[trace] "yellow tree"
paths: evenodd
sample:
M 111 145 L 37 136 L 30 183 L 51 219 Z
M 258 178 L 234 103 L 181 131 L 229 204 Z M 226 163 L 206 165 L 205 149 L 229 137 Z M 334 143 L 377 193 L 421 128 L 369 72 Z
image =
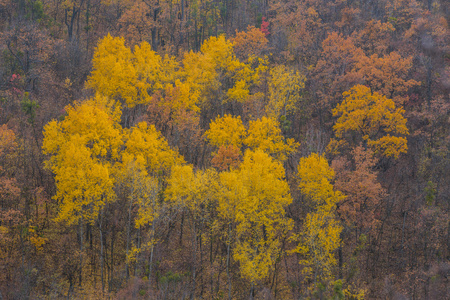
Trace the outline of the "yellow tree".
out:
M 285 209 L 292 201 L 289 191 L 289 187 L 285 179 L 285 172 L 281 163 L 274 160 L 260 149 L 253 151 L 247 150 L 239 170 L 234 171 L 237 175 L 238 181 L 228 178 L 226 185 L 232 194 L 224 208 L 226 212 L 233 212 L 236 224 L 236 243 L 233 256 L 235 260 L 239 262 L 242 276 L 252 282 L 252 296 L 254 285 L 267 278 L 281 254 L 282 242 L 288 232 L 292 227 L 292 220 L 286 217 Z M 234 202 L 235 196 L 235 191 L 239 191 L 241 198 L 238 203 Z
M 43 153 L 50 155 L 45 165 L 54 173 L 57 191 L 54 197 L 60 204 L 57 220 L 71 224 L 78 222 L 80 227 L 80 284 L 82 275 L 83 225 L 84 220 L 91 223 L 98 219 L 100 234 L 101 252 L 100 256 L 101 262 L 102 287 L 104 288 L 103 265 L 103 232 L 102 228 L 103 214 L 103 208 L 107 203 L 115 200 L 113 169 L 115 160 L 119 159 L 119 151 L 123 144 L 122 135 L 122 129 L 119 124 L 121 112 L 118 107 L 109 103 L 107 99 L 97 96 L 96 98 L 70 106 L 66 106 L 66 115 L 63 121 L 51 121 L 44 128 Z
M 284 65 L 275 66 L 270 72 L 269 93 L 269 102 L 266 108 L 267 115 L 276 119 L 277 119 L 282 115 L 293 114 L 299 109 L 299 105 L 302 98 L 301 93 L 302 90 L 305 86 L 306 77 L 297 71 L 290 70 Z
M 119 180 L 126 186 L 129 194 L 129 201 L 127 230 L 126 253 L 127 257 L 126 268 L 127 276 L 129 276 L 129 269 L 128 262 L 132 258 L 139 262 L 139 254 L 146 248 L 150 248 L 149 271 L 149 277 L 150 279 L 152 269 L 153 253 L 155 241 L 154 237 L 155 233 L 155 219 L 158 219 L 161 206 L 158 197 L 162 188 L 162 182 L 170 171 L 171 167 L 176 164 L 183 163 L 183 160 L 177 152 L 171 149 L 166 141 L 153 125 L 148 126 L 146 122 L 142 122 L 129 130 L 125 137 L 125 147 L 121 154 L 122 162 L 117 168 Z M 135 220 L 135 226 L 139 231 L 146 226 L 150 226 L 148 242 L 140 244 L 133 248 L 129 255 L 131 232 L 132 210 L 135 205 L 138 209 L 137 216 Z
M 98 95 L 94 99 L 66 107 L 66 115 L 63 121 L 52 121 L 44 127 L 43 151 L 50 156 L 46 163 L 55 175 L 57 192 L 54 198 L 61 202 L 57 220 L 72 224 L 78 222 L 80 226 L 80 237 L 83 233 L 83 222 L 97 222 L 100 231 L 102 284 L 103 282 L 103 218 L 105 205 L 116 199 L 116 188 L 119 183 L 128 187 L 129 203 L 127 238 L 127 257 L 130 243 L 131 209 L 137 205 L 138 209 L 135 225 L 139 228 L 151 224 L 150 238 L 148 244 L 153 254 L 154 219 L 158 217 L 159 205 L 157 197 L 161 188 L 161 182 L 174 164 L 182 163 L 183 159 L 169 147 L 168 143 L 154 127 L 142 122 L 130 129 L 125 130 L 120 126 L 121 112 L 119 104 Z M 80 239 L 80 263 L 82 266 L 83 239 Z M 136 255 L 142 250 L 140 246 L 135 249 Z
M 212 37 L 203 44 L 200 52 L 195 53 L 193 52 L 186 53 L 183 59 L 184 73 L 186 81 L 198 95 L 202 107 L 210 105 L 210 100 L 216 100 L 220 105 L 225 100 L 224 95 L 220 93 L 222 89 L 226 90 L 230 87 L 223 87 L 220 79 L 226 75 L 231 66 L 232 62 L 238 62 L 235 57 L 232 43 L 226 40 L 224 36 L 217 37 Z
M 252 292 L 255 284 L 267 278 L 274 265 L 274 261 L 279 255 L 280 238 L 286 233 L 290 225 L 290 221 L 284 216 L 284 208 L 291 202 L 288 186 L 284 179 L 284 170 L 281 164 L 299 145 L 290 139 L 286 141 L 282 135 L 277 121 L 272 118 L 264 118 L 251 122 L 247 131 L 240 118 L 226 115 L 211 122 L 210 128 L 205 134 L 210 143 L 220 149 L 212 161 L 219 170 L 230 170 L 219 174 L 222 190 L 219 202 L 219 213 L 228 225 L 227 242 L 227 269 L 229 289 L 231 295 L 231 284 L 229 272 L 230 250 L 235 260 L 240 262 L 242 276 L 252 282 Z M 242 164 L 239 155 L 247 147 Z
M 227 226 L 226 239 L 227 253 L 226 264 L 226 268 L 228 283 L 228 298 L 231 299 L 231 274 L 230 270 L 231 262 L 231 251 L 234 250 L 234 244 L 236 229 L 236 215 L 239 205 L 244 202 L 247 197 L 247 190 L 242 180 L 241 179 L 237 170 L 232 170 L 228 172 L 220 172 L 219 175 L 221 190 L 218 201 L 218 216 L 223 223 Z
M 252 69 L 250 65 L 239 61 L 234 54 L 233 44 L 222 35 L 218 37 L 212 37 L 205 41 L 201 48 L 201 52 L 196 53 L 192 52 L 186 53 L 183 60 L 184 74 L 185 81 L 199 96 L 199 101 L 202 107 L 215 106 L 230 102 L 244 102 L 250 94 L 250 87 L 259 81 L 260 73 L 267 69 L 266 64 L 263 60 L 259 59 L 258 67 Z
M 302 254 L 300 262 L 304 267 L 303 272 L 307 281 L 313 281 L 315 290 L 318 283 L 327 284 L 332 278 L 332 271 L 337 262 L 334 256 L 334 252 L 340 245 L 340 233 L 342 228 L 336 220 L 335 214 L 336 208 L 336 204 L 345 198 L 339 191 L 334 191 L 333 186 L 330 182 L 334 177 L 334 172 L 329 166 L 325 157 L 314 153 L 307 157 L 301 157 L 298 168 L 299 186 L 301 191 L 310 202 L 311 211 L 307 216 L 303 225 L 303 231 L 294 237 L 299 240 L 299 246 L 293 251 Z
M 115 38 L 108 35 L 99 42 L 94 54 L 93 61 L 93 69 L 87 81 L 86 86 L 93 89 L 98 93 L 111 99 L 116 99 L 132 107 L 137 99 L 138 93 L 136 86 L 138 76 L 133 63 L 133 54 L 131 50 L 125 46 L 125 42 L 123 38 Z
M 248 134 L 243 143 L 253 150 L 259 149 L 273 156 L 276 160 L 283 161 L 298 148 L 299 144 L 292 139 L 285 139 L 282 134 L 278 121 L 273 118 L 262 117 L 262 118 L 249 122 Z
M 210 128 L 205 134 L 211 145 L 218 147 L 223 146 L 235 146 L 240 149 L 242 146 L 243 141 L 246 135 L 246 129 L 242 122 L 240 116 L 235 117 L 227 114 L 222 117 L 218 117 L 210 123 Z
M 156 176 L 163 172 L 167 175 L 174 164 L 180 164 L 184 162 L 182 157 L 175 151 L 170 148 L 167 141 L 164 138 L 156 129 L 154 125 L 149 125 L 145 122 L 141 122 L 134 126 L 130 131 L 126 137 L 125 148 L 122 153 L 122 161 L 125 166 L 132 162 L 136 162 L 140 169 L 146 177 L 147 175 Z
M 105 203 L 114 199 L 112 169 L 111 161 L 119 159 L 119 151 L 123 144 L 122 135 L 122 129 L 119 124 L 121 112 L 116 106 L 108 104 L 105 98 L 97 96 L 96 98 L 64 108 L 67 114 L 62 121 L 51 121 L 44 128 L 43 153 L 50 155 L 45 165 L 55 174 L 57 192 L 54 198 L 62 202 L 57 219 L 72 224 L 78 221 L 82 216 L 92 223 L 97 217 L 99 212 Z
M 151 97 L 156 91 L 165 89 L 167 84 L 174 84 L 179 66 L 177 62 L 171 57 L 165 57 L 164 59 L 152 50 L 150 44 L 143 42 L 139 45 L 136 45 L 133 51 L 125 45 L 125 39 L 108 35 L 99 42 L 94 54 L 93 61 L 93 70 L 87 81 L 87 87 L 91 88 L 102 95 L 114 100 L 118 100 L 126 107 L 132 108 L 139 104 L 149 104 Z
M 141 103 L 148 104 L 152 95 L 157 91 L 162 90 L 168 86 L 175 84 L 175 80 L 177 79 L 179 66 L 178 62 L 176 62 L 174 57 L 166 56 L 163 58 L 155 52 L 147 42 L 142 42 L 141 44 L 134 47 L 133 56 L 133 64 L 136 71 L 137 79 L 133 84 L 138 89 L 138 98 L 133 100 L 136 104 Z
M 275 161 L 267 154 L 260 150 L 254 151 L 247 150 L 243 162 L 238 169 L 232 169 L 231 171 L 218 173 L 210 169 L 203 171 L 199 170 L 195 171 L 191 165 L 177 165 L 173 167 L 165 194 L 173 206 L 186 210 L 192 218 L 192 272 L 193 284 L 191 293 L 195 293 L 197 270 L 197 246 L 202 235 L 202 227 L 204 223 L 209 224 L 209 229 L 221 224 L 228 227 L 227 233 L 222 233 L 227 239 L 227 269 L 229 292 L 231 296 L 231 285 L 230 264 L 231 256 L 239 263 L 242 276 L 250 281 L 252 285 L 252 293 L 255 284 L 267 279 L 281 253 L 283 239 L 292 227 L 292 222 L 285 215 L 285 209 L 292 201 L 289 192 L 289 187 L 284 178 L 284 169 L 280 162 Z M 212 220 L 210 216 L 215 215 L 215 210 L 220 220 Z
M 241 149 L 243 141 L 247 133 L 240 116 L 235 117 L 227 114 L 223 117 L 218 117 L 210 123 L 210 128 L 205 132 L 205 136 L 209 141 L 210 144 L 218 148 L 218 151 L 213 153 L 213 157 L 211 163 L 219 170 L 226 170 L 231 167 L 235 168 L 238 167 L 242 153 Z
M 219 117 L 210 123 L 210 129 L 204 133 L 211 144 L 219 148 L 223 146 L 228 147 L 232 146 L 241 151 L 244 146 L 254 150 L 258 149 L 272 156 L 276 159 L 280 161 L 286 160 L 288 156 L 294 152 L 299 145 L 292 139 L 285 139 L 282 134 L 279 123 L 276 119 L 264 117 L 250 122 L 247 131 L 243 124 L 240 117 L 234 117 L 230 115 L 226 115 L 223 117 Z M 236 153 L 232 151 L 230 153 Z
M 357 85 L 348 91 L 343 93 L 344 101 L 333 110 L 333 115 L 339 117 L 336 123 L 333 127 L 336 138 L 330 141 L 329 148 L 331 151 L 335 151 L 340 147 L 350 144 L 358 144 L 361 140 L 377 154 L 382 156 L 398 158 L 401 153 L 406 153 L 407 149 L 407 140 L 403 136 L 409 134 L 406 125 L 407 120 L 403 117 L 404 111 L 401 107 L 397 107 L 393 100 L 389 99 L 383 95 L 376 93 L 372 93 L 368 87 L 361 85 Z

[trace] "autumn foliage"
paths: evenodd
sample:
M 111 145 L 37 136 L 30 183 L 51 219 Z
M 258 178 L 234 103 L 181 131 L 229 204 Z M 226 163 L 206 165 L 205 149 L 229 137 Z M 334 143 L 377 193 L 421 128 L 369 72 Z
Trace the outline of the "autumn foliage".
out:
M 0 299 L 440 299 L 448 299 L 450 162 L 449 153 L 450 30 L 448 1 L 388 0 L 361 1 L 291 0 L 259 1 L 164 0 L 46 1 L 0 0 Z

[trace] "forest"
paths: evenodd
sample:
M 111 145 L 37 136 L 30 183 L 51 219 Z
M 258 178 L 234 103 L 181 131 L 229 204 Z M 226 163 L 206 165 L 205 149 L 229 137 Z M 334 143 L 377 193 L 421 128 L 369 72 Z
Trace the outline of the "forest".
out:
M 0 0 L 0 300 L 10 299 L 450 299 L 450 1 L 441 0 Z

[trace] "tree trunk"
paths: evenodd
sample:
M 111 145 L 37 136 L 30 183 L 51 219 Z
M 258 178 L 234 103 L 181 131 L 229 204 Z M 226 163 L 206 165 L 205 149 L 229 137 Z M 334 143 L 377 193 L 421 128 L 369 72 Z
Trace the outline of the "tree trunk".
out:
M 131 223 L 131 213 L 133 201 L 133 200 L 131 197 L 128 213 L 127 234 L 126 247 L 126 261 L 125 259 L 126 278 L 129 279 L 129 262 L 128 258 L 129 252 L 130 239 Z
M 227 264 L 226 268 L 228 281 L 228 299 L 231 300 L 231 285 L 230 268 L 230 251 L 231 237 L 230 239 L 231 233 L 231 224 L 229 224 L 228 229 L 228 235 L 227 254 Z
M 100 236 L 100 242 L 101 246 L 100 253 L 100 261 L 101 275 L 102 293 L 104 293 L 104 250 L 103 231 L 102 225 L 103 219 L 103 215 L 104 209 L 102 208 L 101 210 L 99 226 Z
M 155 224 L 155 220 L 154 219 L 152 223 L 151 236 L 151 249 L 149 261 L 149 270 L 148 274 L 149 286 L 149 299 L 152 299 L 152 277 L 152 269 L 154 250 L 154 243 L 155 227 L 154 222 Z
M 213 283 L 213 230 L 210 230 L 211 237 L 210 238 L 210 284 L 211 298 L 214 292 Z M 220 277 L 219 275 L 218 277 Z
M 115 233 L 115 227 L 113 227 L 111 235 L 111 244 L 110 263 L 110 273 L 108 277 L 109 279 L 109 289 L 111 289 L 111 284 L 114 274 L 114 251 Z
M 196 238 L 197 234 L 196 233 L 195 218 L 193 218 L 193 228 L 192 247 L 193 248 L 192 255 L 192 285 L 190 299 L 192 300 L 195 298 L 196 282 Z
M 90 0 L 87 0 L 86 9 L 86 16 L 85 14 L 86 22 L 85 30 L 86 32 L 86 52 L 90 51 L 89 50 L 89 38 L 90 26 L 89 22 L 90 14 Z
M 139 265 L 139 262 L 140 258 L 139 258 L 141 243 L 141 238 L 140 234 L 141 228 L 139 228 L 137 234 L 137 246 L 138 250 L 136 256 L 136 260 L 134 272 L 134 276 L 136 276 Z
M 82 284 L 82 278 L 83 260 L 82 256 L 83 252 L 83 217 L 82 215 L 79 222 L 80 236 L 80 253 L 79 257 L 80 265 L 79 282 L 79 285 L 81 288 Z

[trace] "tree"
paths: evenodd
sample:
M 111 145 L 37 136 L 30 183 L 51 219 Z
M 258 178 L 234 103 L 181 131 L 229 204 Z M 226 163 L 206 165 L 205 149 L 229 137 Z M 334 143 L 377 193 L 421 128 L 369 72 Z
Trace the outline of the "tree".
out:
M 248 279 L 252 284 L 252 289 L 255 284 L 268 277 L 269 271 L 273 269 L 276 261 L 281 255 L 281 243 L 292 226 L 292 221 L 286 217 L 285 209 L 292 201 L 289 191 L 289 187 L 285 179 L 284 170 L 280 162 L 274 160 L 262 150 L 258 149 L 254 151 L 247 150 L 239 170 L 235 170 L 238 180 L 242 182 L 242 187 L 238 185 L 237 190 L 244 190 L 240 196 L 242 200 L 224 211 L 235 212 L 236 232 L 236 244 L 233 255 L 234 259 L 240 263 L 240 269 L 242 276 Z M 228 185 L 228 190 L 234 191 L 232 187 Z
M 227 146 L 221 145 L 211 161 L 212 166 L 220 171 L 224 171 L 232 169 L 236 169 L 239 165 L 241 163 L 240 150 L 237 146 L 231 145 Z
M 319 59 L 313 71 L 311 83 L 313 88 L 313 93 L 317 95 L 317 109 L 321 119 L 323 114 L 330 111 L 340 101 L 342 93 L 356 84 L 360 83 L 361 77 L 354 71 L 356 64 L 364 54 L 362 50 L 354 45 L 353 37 L 347 37 L 332 31 L 322 43 L 322 51 Z
M 229 115 L 222 117 L 218 117 L 215 121 L 211 122 L 209 130 L 204 133 L 209 140 L 211 144 L 217 147 L 224 146 L 236 146 L 240 151 L 243 145 L 255 151 L 258 149 L 269 154 L 279 161 L 284 161 L 291 154 L 295 151 L 299 144 L 292 139 L 285 139 L 282 134 L 280 129 L 279 122 L 272 118 L 263 117 L 249 123 L 248 130 L 246 130 L 240 118 Z
M 354 33 L 355 38 L 355 42 L 366 54 L 370 56 L 376 54 L 381 57 L 387 53 L 390 43 L 392 42 L 393 34 L 395 30 L 394 26 L 389 22 L 384 23 L 379 20 L 369 20 L 365 25 L 363 29 L 359 31 Z
M 155 92 L 165 89 L 167 84 L 174 84 L 177 74 L 178 64 L 173 58 L 168 56 L 162 59 L 151 47 L 147 42 L 143 42 L 139 45 L 135 46 L 133 51 L 125 45 L 124 38 L 116 38 L 109 35 L 100 40 L 94 54 L 93 63 L 93 70 L 87 81 L 87 87 L 91 88 L 102 95 L 121 102 L 125 107 L 132 108 L 139 104 L 149 104 L 151 97 Z
M 247 134 L 246 129 L 243 124 L 240 116 L 235 117 L 231 115 L 226 114 L 225 116 L 221 117 L 218 116 L 215 120 L 210 123 L 210 128 L 205 133 L 205 135 L 209 141 L 211 145 L 218 147 L 223 146 L 235 146 L 239 149 L 242 147 L 243 141 Z
M 277 11 L 277 15 L 274 21 L 274 26 L 272 38 L 278 37 L 280 45 L 286 45 L 280 51 L 282 56 L 289 61 L 294 61 L 300 63 L 303 67 L 307 67 L 316 63 L 317 61 L 321 40 L 320 36 L 324 34 L 325 26 L 323 20 L 318 11 L 318 7 L 323 7 L 315 1 L 291 1 L 278 1 L 272 4 L 272 8 Z
M 323 284 L 327 286 L 332 278 L 333 268 L 337 263 L 334 253 L 341 244 L 340 235 L 342 228 L 336 219 L 335 211 L 337 203 L 343 200 L 345 196 L 341 192 L 333 190 L 333 185 L 329 182 L 334 179 L 334 172 L 329 166 L 324 156 L 320 156 L 313 152 L 309 157 L 301 157 L 298 167 L 299 186 L 302 193 L 310 202 L 309 204 L 311 211 L 307 216 L 303 224 L 303 231 L 294 236 L 294 240 L 299 240 L 298 248 L 292 250 L 302 255 L 300 262 L 303 267 L 303 273 L 307 282 L 312 281 L 314 285 L 313 290 L 317 289 L 319 283 Z
M 251 56 L 255 56 L 259 57 L 267 48 L 268 41 L 264 32 L 259 29 L 249 25 L 246 31 L 238 32 L 236 29 L 236 36 L 233 38 L 231 40 L 234 46 L 234 50 L 237 56 L 245 61 Z
M 299 145 L 293 138 L 285 139 L 282 135 L 278 120 L 277 122 L 274 118 L 263 117 L 254 121 L 250 121 L 248 131 L 248 135 L 244 141 L 245 144 L 251 149 L 255 151 L 258 149 L 272 156 L 277 160 L 282 161 L 286 160 L 289 155 L 296 151 Z
M 158 30 L 160 26 L 159 13 L 161 8 L 158 2 L 150 1 L 152 2 L 132 1 L 124 1 L 127 8 L 116 22 L 120 25 L 119 29 L 120 35 L 124 37 L 131 46 L 145 41 L 152 41 L 152 45 L 154 49 L 157 49 L 156 45 L 157 41 L 152 39 L 156 39 L 157 30 Z
M 60 122 L 54 120 L 48 123 L 44 128 L 43 153 L 50 155 L 45 165 L 55 174 L 56 194 L 53 198 L 60 203 L 57 220 L 71 225 L 78 222 L 80 233 L 80 284 L 81 286 L 83 265 L 82 259 L 83 253 L 83 225 L 86 220 L 89 225 L 98 220 L 97 224 L 99 228 L 101 249 L 100 254 L 102 291 L 104 291 L 104 250 L 103 225 L 104 208 L 108 202 L 112 202 L 117 198 L 114 189 L 114 162 L 119 159 L 120 149 L 123 145 L 122 130 L 119 124 L 121 112 L 117 106 L 111 105 L 107 99 L 98 96 L 83 103 L 77 103 L 73 106 L 66 106 L 67 116 Z
M 248 90 L 246 76 L 250 70 L 234 56 L 233 44 L 222 35 L 217 38 L 212 37 L 203 44 L 199 53 L 192 52 L 185 54 L 183 61 L 186 82 L 199 94 L 200 98 L 201 107 L 215 107 L 224 103 L 230 100 L 244 101 L 249 92 Z M 226 78 L 230 79 L 228 83 L 222 80 Z
M 19 140 L 13 130 L 9 129 L 7 125 L 5 124 L 0 126 L 0 198 L 1 196 L 0 206 L 2 209 L 2 213 L 0 217 L 2 221 L 0 225 L 4 224 L 8 224 L 8 221 L 2 220 L 4 216 L 17 214 L 22 214 L 16 209 L 19 205 L 14 202 L 19 202 L 20 190 L 15 174 L 17 171 L 17 162 L 19 158 L 18 151 L 19 153 L 20 147 Z
M 381 200 L 386 196 L 386 192 L 377 180 L 377 172 L 373 170 L 377 161 L 373 156 L 373 152 L 369 149 L 365 150 L 362 146 L 358 146 L 351 152 L 353 160 L 349 161 L 344 158 L 338 158 L 332 162 L 332 167 L 336 173 L 336 179 L 335 188 L 345 194 L 346 198 L 338 204 L 338 212 L 341 219 L 348 225 L 355 228 L 358 231 L 357 236 L 362 233 L 367 234 L 376 228 L 378 222 L 375 213 L 379 206 Z
M 170 148 L 167 141 L 162 137 L 161 133 L 156 130 L 155 126 L 149 125 L 145 122 L 141 122 L 134 126 L 126 137 L 125 148 L 122 152 L 122 162 L 124 167 L 133 162 L 137 164 L 137 168 L 141 172 L 143 176 L 160 176 L 164 174 L 168 174 L 173 166 L 184 162 L 183 158 L 175 151 Z
M 138 91 L 136 87 L 138 76 L 137 72 L 133 63 L 133 54 L 130 49 L 125 46 L 125 42 L 123 38 L 114 38 L 110 35 L 108 35 L 99 42 L 94 54 L 93 61 L 93 69 L 86 85 L 102 95 L 109 98 L 119 100 L 124 104 L 131 107 L 137 104 L 138 100 Z
M 107 103 L 106 98 L 98 97 L 82 103 L 77 103 L 73 106 L 66 107 L 67 116 L 60 122 L 53 120 L 44 127 L 43 153 L 50 155 L 45 165 L 55 174 L 57 192 L 54 198 L 62 203 L 57 219 L 72 224 L 83 218 L 91 222 L 95 221 L 99 212 L 106 203 L 114 200 L 112 160 L 118 160 L 119 152 L 123 144 L 122 135 L 122 129 L 119 124 L 121 114 L 120 109 Z
M 22 206 L 20 195 L 21 190 L 16 178 L 14 176 L 17 170 L 18 164 L 19 141 L 15 133 L 4 124 L 0 128 L 0 258 L 2 262 L 2 267 L 6 269 L 0 276 L 0 282 L 11 282 L 11 285 L 20 283 L 15 281 L 14 274 L 14 269 L 20 269 L 20 261 L 25 259 L 24 252 L 21 253 L 20 249 L 24 249 L 24 245 L 23 240 L 26 236 L 27 231 L 26 216 L 27 212 Z M 7 295 L 11 292 L 6 288 L 2 291 Z
M 300 103 L 303 98 L 301 93 L 305 86 L 306 77 L 298 72 L 299 71 L 290 70 L 283 65 L 278 65 L 270 70 L 269 95 L 269 102 L 266 107 L 267 116 L 277 119 L 282 115 L 295 114 L 300 108 Z
M 66 107 L 67 116 L 61 121 L 52 121 L 44 127 L 44 135 L 43 152 L 51 156 L 46 163 L 55 175 L 57 192 L 54 198 L 60 202 L 57 220 L 71 225 L 79 221 L 80 231 L 80 272 L 82 271 L 83 233 L 83 223 L 97 224 L 100 232 L 102 285 L 104 281 L 103 271 L 105 222 L 104 217 L 107 204 L 117 200 L 116 187 L 119 182 L 128 185 L 130 193 L 127 238 L 127 253 L 130 240 L 131 209 L 137 204 L 138 212 L 135 223 L 138 228 L 150 224 L 154 232 L 154 219 L 158 217 L 159 209 L 157 197 L 161 188 L 160 183 L 174 164 L 183 162 L 182 158 L 175 152 L 169 148 L 168 144 L 154 126 L 148 126 L 144 121 L 126 131 L 120 126 L 121 109 L 110 100 L 97 95 L 94 99 Z M 153 248 L 153 235 L 151 233 L 149 245 Z M 139 245 L 136 251 L 141 250 Z
M 131 129 L 125 136 L 125 147 L 121 153 L 121 161 L 117 167 L 117 178 L 122 184 L 126 186 L 129 195 L 126 249 L 127 261 L 126 266 L 127 278 L 129 275 L 129 269 L 128 262 L 133 259 L 139 264 L 139 255 L 143 250 L 150 249 L 149 270 L 149 278 L 151 278 L 155 240 L 156 228 L 155 224 L 160 214 L 161 207 L 163 206 L 159 198 L 167 177 L 174 165 L 183 163 L 184 161 L 177 152 L 171 149 L 166 141 L 153 125 L 148 126 L 146 122 L 141 122 Z M 140 243 L 129 252 L 130 248 L 132 217 L 132 211 L 137 205 L 137 215 L 134 221 L 134 226 L 140 230 L 150 226 L 148 241 Z M 142 235 L 145 237 L 145 230 Z
M 361 83 L 369 87 L 372 92 L 376 92 L 385 95 L 394 101 L 397 106 L 403 105 L 406 99 L 405 94 L 409 88 L 419 84 L 419 82 L 411 79 L 407 80 L 408 72 L 412 65 L 413 56 L 402 58 L 398 52 L 392 52 L 381 57 L 376 54 L 369 56 L 361 56 L 355 66 L 357 71 L 363 79 Z
M 361 85 L 357 85 L 348 91 L 343 93 L 345 100 L 333 110 L 333 116 L 340 116 L 333 127 L 337 139 L 332 139 L 329 145 L 329 149 L 335 150 L 341 146 L 349 143 L 352 144 L 362 141 L 376 153 L 381 156 L 398 158 L 401 153 L 406 153 L 407 149 L 407 142 L 406 138 L 397 135 L 408 135 L 408 130 L 405 124 L 407 120 L 403 117 L 404 111 L 401 107 L 397 107 L 393 101 L 377 93 L 372 93 L 368 87 Z

